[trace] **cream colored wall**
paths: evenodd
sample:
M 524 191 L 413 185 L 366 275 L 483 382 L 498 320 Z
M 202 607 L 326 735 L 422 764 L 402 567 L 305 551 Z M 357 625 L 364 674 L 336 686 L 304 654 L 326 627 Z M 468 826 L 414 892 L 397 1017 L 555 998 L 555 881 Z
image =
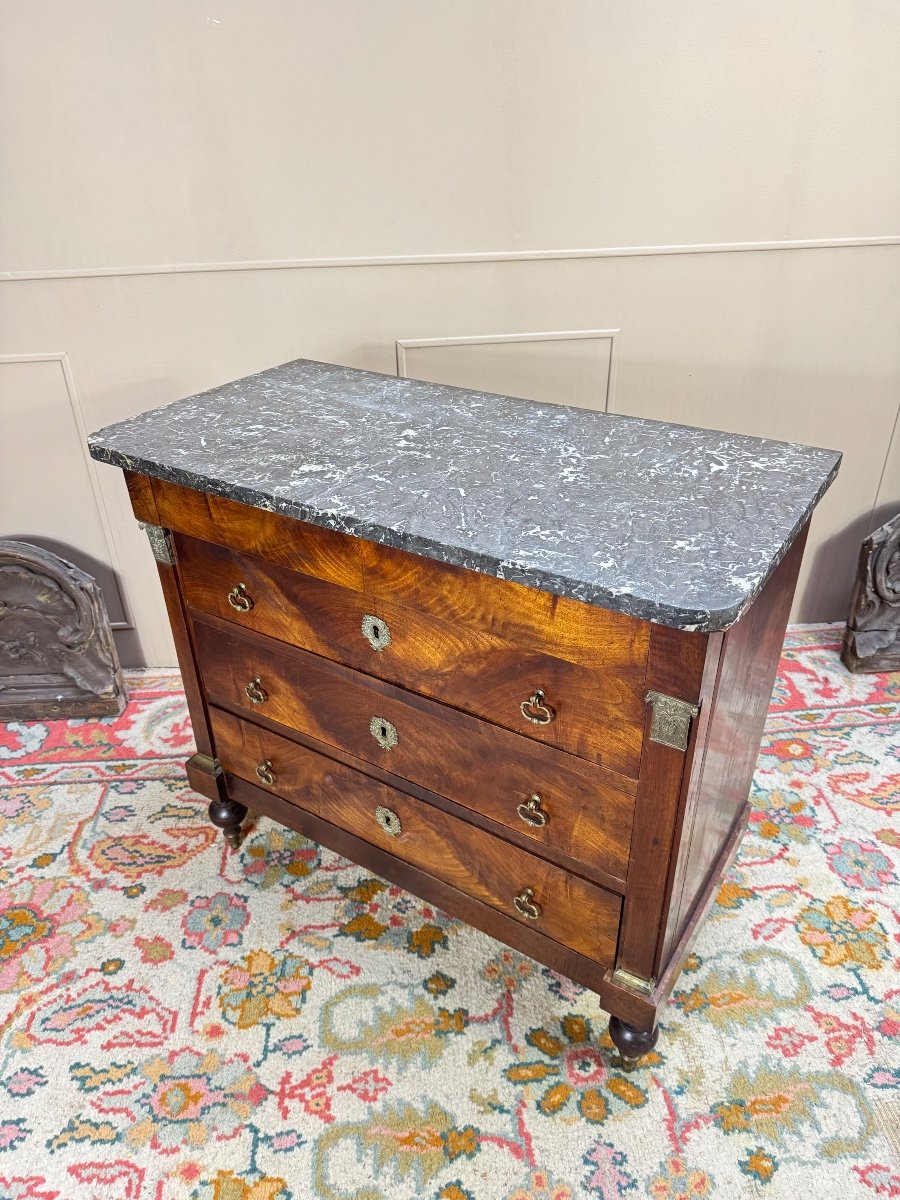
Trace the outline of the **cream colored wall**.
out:
M 149 552 L 131 519 L 119 473 L 76 456 L 78 422 L 90 428 L 301 354 L 394 372 L 397 341 L 607 330 L 611 339 L 533 338 L 486 352 L 483 346 L 409 350 L 408 372 L 507 371 L 512 391 L 526 370 L 542 389 L 559 363 L 562 395 L 597 407 L 839 447 L 846 452 L 842 474 L 816 518 L 795 617 L 818 620 L 843 616 L 859 543 L 874 516 L 900 501 L 900 154 L 900 74 L 894 68 L 900 10 L 885 1 L 744 5 L 701 0 L 691 5 L 459 0 L 424 5 L 403 0 L 184 4 L 40 0 L 3 6 L 0 75 L 4 172 L 0 184 L 4 281 L 0 287 L 0 416 L 6 427 L 2 453 L 12 462 L 35 450 L 35 421 L 12 417 L 30 395 L 76 430 L 43 468 L 71 480 L 67 494 L 83 519 L 83 551 L 121 568 L 120 647 L 126 661 L 168 662 L 173 654 Z M 61 511 L 33 471 L 27 512 L 3 513 L 4 530 L 52 535 Z

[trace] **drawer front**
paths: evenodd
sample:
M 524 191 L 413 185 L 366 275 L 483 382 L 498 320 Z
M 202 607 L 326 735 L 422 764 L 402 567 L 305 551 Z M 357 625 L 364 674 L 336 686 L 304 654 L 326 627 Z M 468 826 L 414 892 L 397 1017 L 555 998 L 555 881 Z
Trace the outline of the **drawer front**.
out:
M 603 965 L 613 963 L 622 903 L 616 895 L 444 812 L 284 738 L 213 708 L 210 714 L 216 751 L 224 771 L 271 791 L 286 800 L 407 862 Z
M 191 608 L 274 637 L 477 715 L 492 722 L 635 779 L 638 774 L 645 712 L 643 660 L 630 642 L 608 640 L 597 648 L 598 667 L 590 667 L 534 650 L 524 637 L 517 645 L 498 636 L 482 620 L 443 620 L 402 605 L 186 537 L 178 537 L 177 546 L 185 598 Z M 537 691 L 544 693 L 543 707 L 528 702 Z
M 212 701 L 258 714 L 420 785 L 533 839 L 537 845 L 562 852 L 622 881 L 628 864 L 635 786 L 580 760 L 330 662 L 258 636 L 244 638 L 196 620 L 195 631 L 203 684 Z
M 482 627 L 507 640 L 588 667 L 609 667 L 623 675 L 635 670 L 644 671 L 649 645 L 650 623 L 534 588 L 356 537 L 155 478 L 151 483 L 158 521 L 174 532 L 309 576 L 346 586 L 382 600 L 396 601 L 439 619 Z

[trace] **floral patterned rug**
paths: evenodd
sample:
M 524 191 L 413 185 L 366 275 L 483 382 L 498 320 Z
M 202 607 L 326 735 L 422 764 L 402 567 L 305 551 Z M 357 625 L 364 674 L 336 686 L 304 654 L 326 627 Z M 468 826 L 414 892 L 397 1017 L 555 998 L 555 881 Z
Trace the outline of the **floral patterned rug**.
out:
M 620 1070 L 592 994 L 266 819 L 257 819 L 237 856 L 227 852 L 182 773 L 192 743 L 179 677 L 175 672 L 130 673 L 131 703 L 119 720 L 0 725 L 0 1199 L 7 1200 L 593 1200 L 812 1196 L 867 1200 L 900 1196 L 900 978 L 897 973 L 900 774 L 900 674 L 851 677 L 837 659 L 838 627 L 806 626 L 789 632 L 754 788 L 752 826 L 665 1014 L 659 1048 L 630 1075 Z

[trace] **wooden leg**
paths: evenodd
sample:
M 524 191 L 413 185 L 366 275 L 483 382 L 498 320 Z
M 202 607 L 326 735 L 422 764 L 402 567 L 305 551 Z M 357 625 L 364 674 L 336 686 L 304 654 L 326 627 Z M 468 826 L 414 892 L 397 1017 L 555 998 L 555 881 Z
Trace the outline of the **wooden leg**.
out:
M 219 798 L 211 801 L 208 809 L 210 821 L 217 827 L 222 829 L 226 840 L 233 849 L 237 850 L 240 846 L 241 834 L 241 824 L 248 811 L 245 806 L 233 800 L 226 798 Z
M 659 1035 L 658 1025 L 649 1030 L 639 1030 L 612 1015 L 609 1024 L 609 1032 L 613 1042 L 620 1055 L 625 1070 L 631 1070 L 645 1054 L 649 1053 L 656 1045 Z

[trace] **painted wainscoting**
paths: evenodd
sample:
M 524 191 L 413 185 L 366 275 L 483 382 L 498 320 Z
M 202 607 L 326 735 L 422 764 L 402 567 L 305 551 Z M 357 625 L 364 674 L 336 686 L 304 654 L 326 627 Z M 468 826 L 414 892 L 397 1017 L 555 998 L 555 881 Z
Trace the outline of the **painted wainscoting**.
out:
M 174 658 L 151 556 L 132 519 L 119 472 L 89 463 L 80 445 L 84 431 L 287 359 L 305 356 L 629 413 L 841 448 L 842 474 L 816 515 L 793 619 L 839 619 L 845 614 L 859 541 L 900 502 L 900 158 L 893 151 L 900 114 L 900 78 L 893 65 L 900 10 L 879 0 L 866 7 L 802 0 L 788 10 L 771 0 L 753 8 L 705 0 L 677 14 L 658 1 L 614 7 L 576 0 L 549 7 L 529 0 L 435 5 L 278 0 L 262 8 L 214 0 L 200 8 L 167 0 L 148 7 L 84 0 L 8 7 L 0 56 L 6 96 L 5 159 L 17 165 L 2 181 L 3 260 L 0 275 L 0 533 L 55 540 L 102 577 L 124 662 L 170 664 Z

